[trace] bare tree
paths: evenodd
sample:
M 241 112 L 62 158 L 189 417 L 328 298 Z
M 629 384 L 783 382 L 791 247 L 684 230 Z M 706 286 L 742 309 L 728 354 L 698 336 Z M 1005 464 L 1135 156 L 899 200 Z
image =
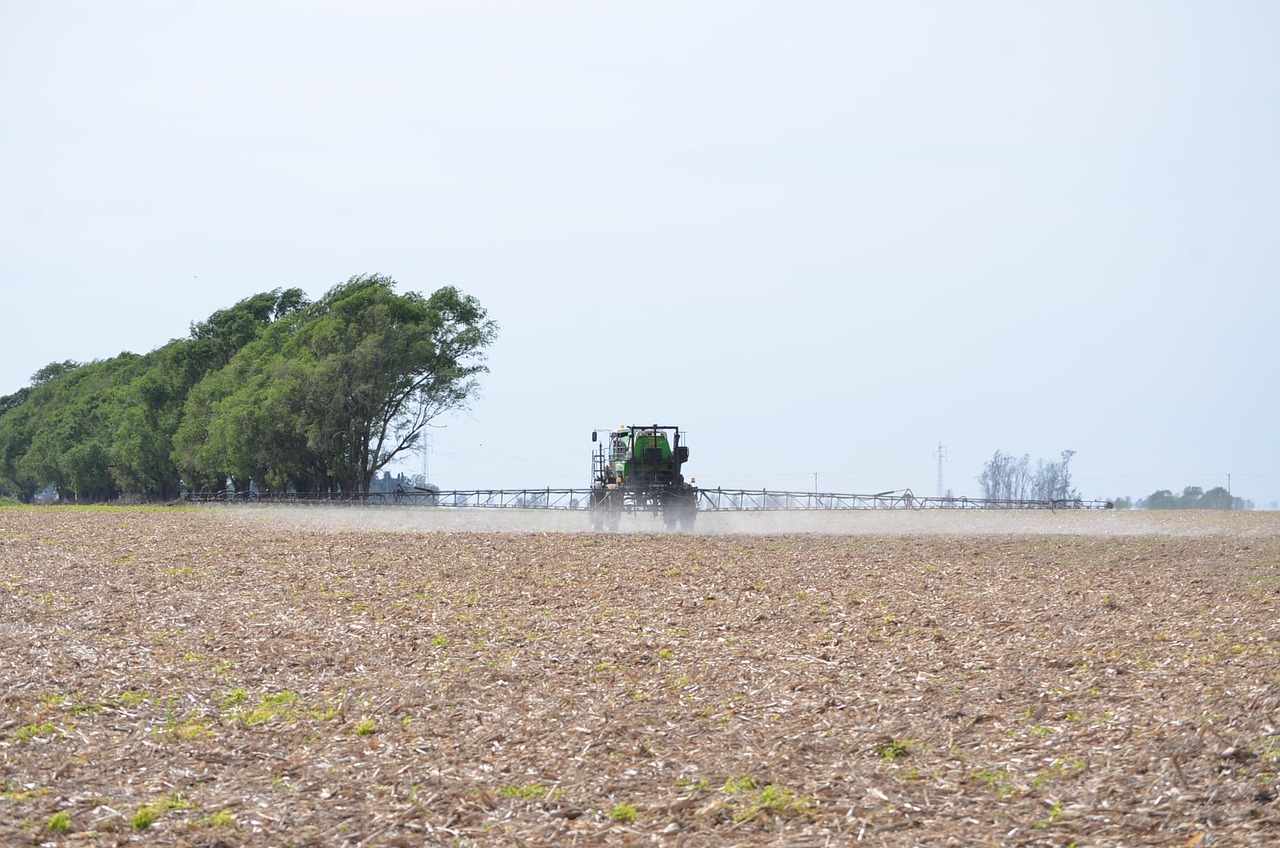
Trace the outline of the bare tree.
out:
M 1018 457 L 997 450 L 993 456 L 984 466 L 982 474 L 978 479 L 983 491 L 983 498 L 997 500 L 1063 500 L 1079 497 L 1071 488 L 1069 463 L 1076 451 L 1062 451 L 1060 461 L 1052 462 L 1038 461 L 1034 472 L 1031 468 L 1029 454 Z
M 1031 475 L 1029 469 L 1029 455 L 1025 455 L 1020 458 L 997 450 L 990 461 L 986 463 L 979 481 L 983 490 L 983 497 L 988 499 L 1009 500 L 1027 499 Z
M 1079 497 L 1071 488 L 1069 463 L 1076 451 L 1068 450 L 1061 452 L 1059 462 L 1051 462 L 1039 461 L 1032 489 L 1032 498 L 1040 500 L 1065 500 Z

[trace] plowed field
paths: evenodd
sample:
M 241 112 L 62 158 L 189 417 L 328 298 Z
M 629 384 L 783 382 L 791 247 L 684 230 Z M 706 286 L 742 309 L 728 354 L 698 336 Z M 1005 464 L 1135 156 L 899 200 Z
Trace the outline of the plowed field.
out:
M 1272 845 L 1280 840 L 1280 515 L 935 515 L 853 516 L 795 533 L 768 516 L 742 519 L 731 534 L 591 533 L 484 527 L 479 518 L 423 519 L 434 510 L 356 509 L 346 512 L 213 507 L 156 509 L 0 509 L 0 844 L 224 846 L 609 845 Z

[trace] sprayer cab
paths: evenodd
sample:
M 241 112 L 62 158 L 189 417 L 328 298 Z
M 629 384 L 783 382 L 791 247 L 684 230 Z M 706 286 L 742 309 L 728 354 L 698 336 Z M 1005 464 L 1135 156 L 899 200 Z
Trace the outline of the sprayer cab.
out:
M 679 432 L 673 428 L 644 427 L 619 429 L 613 432 L 611 441 L 610 464 L 616 478 L 627 480 L 642 480 L 660 484 L 681 482 L 681 465 L 688 459 L 688 447 L 679 444 Z

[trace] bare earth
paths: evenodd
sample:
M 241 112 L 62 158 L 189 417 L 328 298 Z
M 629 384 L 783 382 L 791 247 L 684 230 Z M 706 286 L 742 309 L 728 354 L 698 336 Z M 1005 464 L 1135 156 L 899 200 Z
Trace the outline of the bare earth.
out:
M 863 513 L 833 516 L 700 516 L 697 536 L 665 535 L 638 518 L 616 535 L 590 535 L 583 515 L 449 513 L 440 509 L 355 508 L 337 511 L 213 507 L 182 509 L 0 509 L 0 844 L 240 846 L 593 845 L 1270 845 L 1280 842 L 1280 514 L 990 513 Z

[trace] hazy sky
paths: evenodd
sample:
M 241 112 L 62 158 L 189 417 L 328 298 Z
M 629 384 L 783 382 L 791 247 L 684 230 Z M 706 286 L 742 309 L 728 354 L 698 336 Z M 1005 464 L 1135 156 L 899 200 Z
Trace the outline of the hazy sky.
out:
M 0 281 L 4 296 L 0 394 L 17 390 L 46 362 L 150 351 L 237 299 L 278 287 L 303 287 L 313 298 L 356 273 L 389 273 L 407 291 L 454 285 L 479 298 L 502 328 L 479 401 L 434 432 L 429 477 L 444 488 L 586 486 L 593 428 L 629 423 L 677 424 L 686 429 L 700 486 L 812 489 L 837 492 L 936 491 L 937 444 L 946 445 L 945 486 L 975 496 L 982 464 L 996 449 L 1050 460 L 1073 448 L 1076 487 L 1088 498 L 1223 484 L 1261 506 L 1280 498 L 1280 332 L 1280 4 L 1269 2 L 860 3 L 856 2 L 439 2 L 365 3 L 33 2 L 0 2 Z

